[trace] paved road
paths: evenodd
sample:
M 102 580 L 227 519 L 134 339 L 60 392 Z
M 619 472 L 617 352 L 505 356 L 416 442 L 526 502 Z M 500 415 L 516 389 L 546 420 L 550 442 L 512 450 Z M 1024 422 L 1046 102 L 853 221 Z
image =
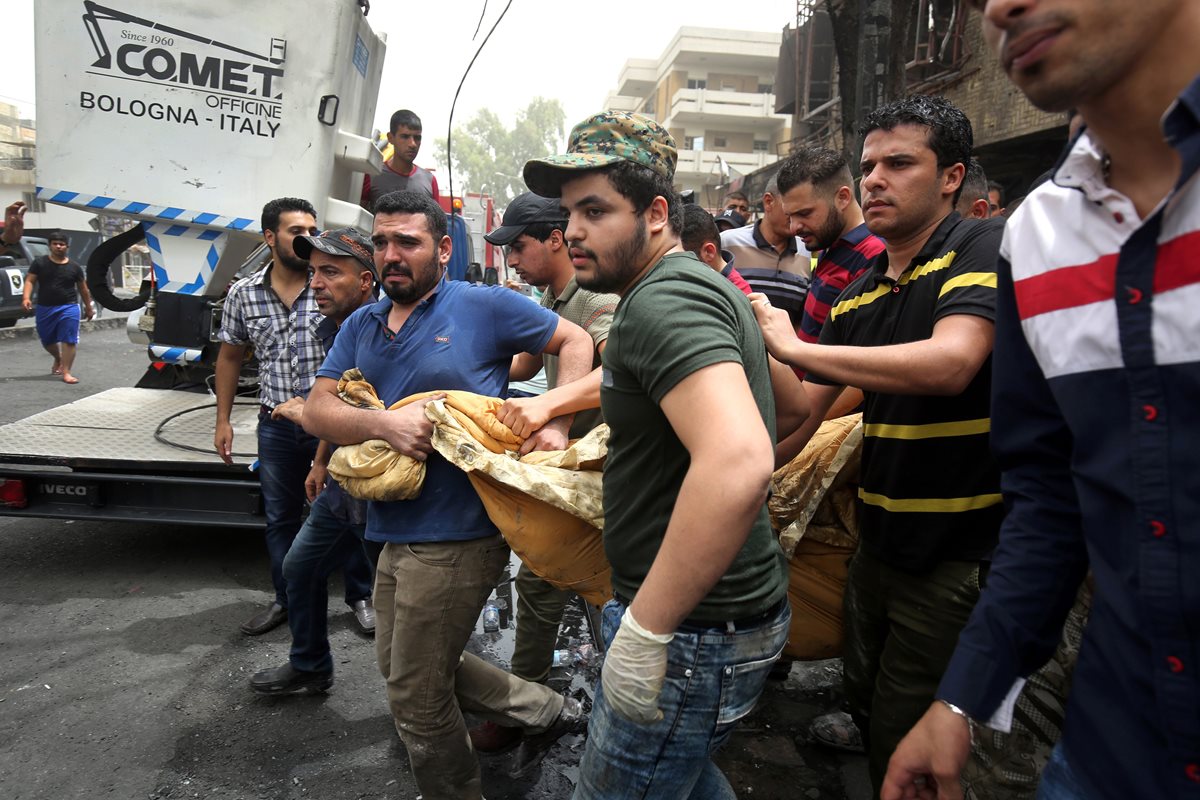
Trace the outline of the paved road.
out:
M 354 633 L 338 587 L 331 588 L 331 633 L 337 684 L 327 696 L 277 699 L 256 697 L 245 686 L 253 671 L 283 663 L 289 642 L 285 628 L 255 639 L 240 635 L 236 626 L 269 600 L 267 563 L 260 537 L 243 533 L 147 525 L 0 519 L 0 708 L 0 797 L 10 800 L 29 798 L 389 798 L 416 798 L 405 755 L 387 712 L 370 642 Z M 759 709 L 747 719 L 719 759 L 742 798 L 866 798 L 863 759 L 842 757 L 807 745 L 805 731 L 810 718 L 833 703 L 830 692 L 835 664 L 795 670 L 787 683 L 770 686 Z M 129 343 L 122 329 L 85 331 L 76 370 L 82 383 L 70 387 L 49 376 L 49 359 L 32 339 L 0 339 L 0 424 L 103 389 L 134 384 L 146 366 L 143 347 Z M 568 797 L 584 740 L 578 736 L 560 742 L 533 776 L 517 782 L 506 777 L 507 756 L 483 761 L 485 787 L 491 800 Z M 471 648 L 504 662 L 511 650 L 511 631 L 474 637 Z M 557 682 L 589 686 L 595 675 L 562 673 Z

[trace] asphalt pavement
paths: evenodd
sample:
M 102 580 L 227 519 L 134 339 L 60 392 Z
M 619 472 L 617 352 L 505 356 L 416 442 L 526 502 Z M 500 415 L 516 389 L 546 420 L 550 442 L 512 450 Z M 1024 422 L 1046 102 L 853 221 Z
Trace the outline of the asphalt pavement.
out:
M 33 798 L 256 798 L 262 800 L 306 798 L 414 798 L 418 796 L 388 711 L 371 642 L 355 632 L 336 577 L 331 587 L 329 613 L 336 682 L 328 695 L 284 698 L 256 697 L 246 686 L 252 672 L 284 663 L 289 643 L 286 626 L 256 639 L 241 635 L 238 625 L 271 600 L 267 560 L 259 534 L 173 526 L 0 518 L 0 720 L 0 797 L 10 800 Z M 788 681 L 769 685 L 757 710 L 747 717 L 717 759 L 741 798 L 868 798 L 865 760 L 812 746 L 806 730 L 813 716 L 837 705 L 838 662 L 795 665 Z M 0 425 L 113 386 L 132 386 L 148 365 L 144 346 L 129 342 L 114 314 L 83 330 L 76 370 L 81 382 L 70 387 L 49 374 L 50 359 L 30 335 L 0 331 Z M 563 739 L 534 773 L 518 781 L 508 777 L 509 756 L 481 759 L 485 792 L 490 800 L 569 797 L 585 741 L 580 736 Z M 470 649 L 507 666 L 513 630 L 488 635 L 479 628 Z M 553 685 L 591 688 L 597 676 L 588 667 L 555 670 Z M 579 616 L 564 632 L 564 647 L 585 638 Z

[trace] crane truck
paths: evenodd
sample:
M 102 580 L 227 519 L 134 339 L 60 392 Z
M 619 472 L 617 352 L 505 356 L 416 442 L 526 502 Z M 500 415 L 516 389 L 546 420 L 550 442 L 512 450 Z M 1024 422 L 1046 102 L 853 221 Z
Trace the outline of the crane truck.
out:
M 377 174 L 383 161 L 370 135 L 387 42 L 368 22 L 366 0 L 295 0 L 283 15 L 271 5 L 230 0 L 184 3 L 171 0 L 35 0 L 35 77 L 38 118 L 37 198 L 47 202 L 127 219 L 130 227 L 93 251 L 85 271 L 95 300 L 115 311 L 133 311 L 132 334 L 146 343 L 147 375 L 134 387 L 111 389 L 0 427 L 0 516 L 146 521 L 251 528 L 265 524 L 257 477 L 253 472 L 257 403 L 238 405 L 232 417 L 239 451 L 229 467 L 212 450 L 213 405 L 203 388 L 215 362 L 222 297 L 233 279 L 265 264 L 259 217 L 263 203 L 280 196 L 304 197 L 314 203 L 321 227 L 355 226 L 370 231 L 371 216 L 357 204 L 364 174 Z M 107 284 L 108 266 L 124 249 L 144 240 L 151 254 L 152 274 L 134 299 L 116 297 Z

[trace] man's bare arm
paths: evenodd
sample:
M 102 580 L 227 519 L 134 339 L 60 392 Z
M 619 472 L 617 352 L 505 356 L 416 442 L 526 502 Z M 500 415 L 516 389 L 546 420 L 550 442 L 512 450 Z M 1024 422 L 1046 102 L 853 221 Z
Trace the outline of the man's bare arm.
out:
M 812 344 L 795 338 L 787 313 L 769 305 L 761 295 L 756 295 L 752 304 L 770 353 L 783 362 L 817 374 L 828 380 L 869 391 L 891 394 L 954 396 L 965 390 L 991 352 L 994 338 L 994 325 L 990 319 L 967 314 L 957 314 L 944 317 L 935 324 L 930 338 L 909 343 L 869 347 Z
M 543 352 L 558 355 L 558 383 L 564 385 L 579 380 L 592 371 L 594 348 L 591 337 L 580 327 L 560 317 L 555 331 Z M 522 448 L 522 454 L 535 450 L 560 450 L 566 447 L 568 440 L 568 432 L 575 413 L 571 412 L 556 416 L 530 435 Z
M 781 441 L 797 430 L 810 417 L 810 404 L 801 381 L 790 367 L 769 356 L 769 364 L 776 414 L 776 441 Z
M 78 282 L 78 289 L 80 293 L 81 299 L 85 309 L 85 317 L 90 320 L 94 315 L 95 312 L 92 303 L 92 298 L 85 279 Z
M 520 353 L 513 357 L 509 378 L 510 382 L 515 381 L 524 381 L 532 379 L 543 366 L 543 360 L 541 354 Z
M 22 306 L 25 311 L 31 311 L 33 308 L 32 297 L 32 293 L 36 285 L 37 276 L 27 272 L 23 289 L 23 293 Z
M 335 445 L 357 444 L 372 439 L 382 439 L 397 451 L 423 461 L 433 449 L 430 440 L 434 424 L 424 414 L 425 404 L 444 395 L 435 395 L 425 400 L 411 403 L 393 411 L 362 409 L 347 404 L 337 394 L 337 381 L 330 378 L 317 377 L 306 401 L 302 418 L 303 427 L 309 434 Z
M 827 386 L 804 381 L 802 389 L 808 400 L 810 413 L 804 423 L 788 436 L 780 438 L 775 448 L 775 465 L 777 469 L 787 464 L 801 452 L 826 418 L 829 410 L 843 393 L 844 387 L 838 386 Z
M 725 573 L 747 539 L 755 517 L 762 508 L 773 469 L 772 443 L 740 364 L 725 362 L 708 366 L 688 376 L 666 394 L 660 405 L 691 459 L 659 552 L 629 611 L 650 632 L 660 634 L 673 632 Z
M 216 397 L 217 412 L 214 439 L 214 449 L 226 464 L 232 464 L 232 452 L 233 434 L 230 418 L 235 397 L 238 378 L 247 346 L 222 343 L 219 351 L 215 368 L 214 388 Z

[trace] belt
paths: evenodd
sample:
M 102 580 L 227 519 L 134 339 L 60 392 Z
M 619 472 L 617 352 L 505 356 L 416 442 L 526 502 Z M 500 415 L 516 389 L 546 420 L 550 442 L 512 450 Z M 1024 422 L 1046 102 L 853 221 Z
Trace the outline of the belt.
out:
M 272 413 L 273 409 L 265 404 L 260 404 L 260 415 L 264 414 L 269 415 Z
M 786 595 L 765 611 L 739 619 L 722 621 L 704 620 L 692 618 L 687 618 L 677 626 L 677 631 L 692 632 L 700 632 L 719 631 L 730 633 L 757 627 L 773 619 L 779 615 L 787 603 Z M 629 607 L 631 602 L 618 593 L 614 593 L 614 598 L 624 606 Z

